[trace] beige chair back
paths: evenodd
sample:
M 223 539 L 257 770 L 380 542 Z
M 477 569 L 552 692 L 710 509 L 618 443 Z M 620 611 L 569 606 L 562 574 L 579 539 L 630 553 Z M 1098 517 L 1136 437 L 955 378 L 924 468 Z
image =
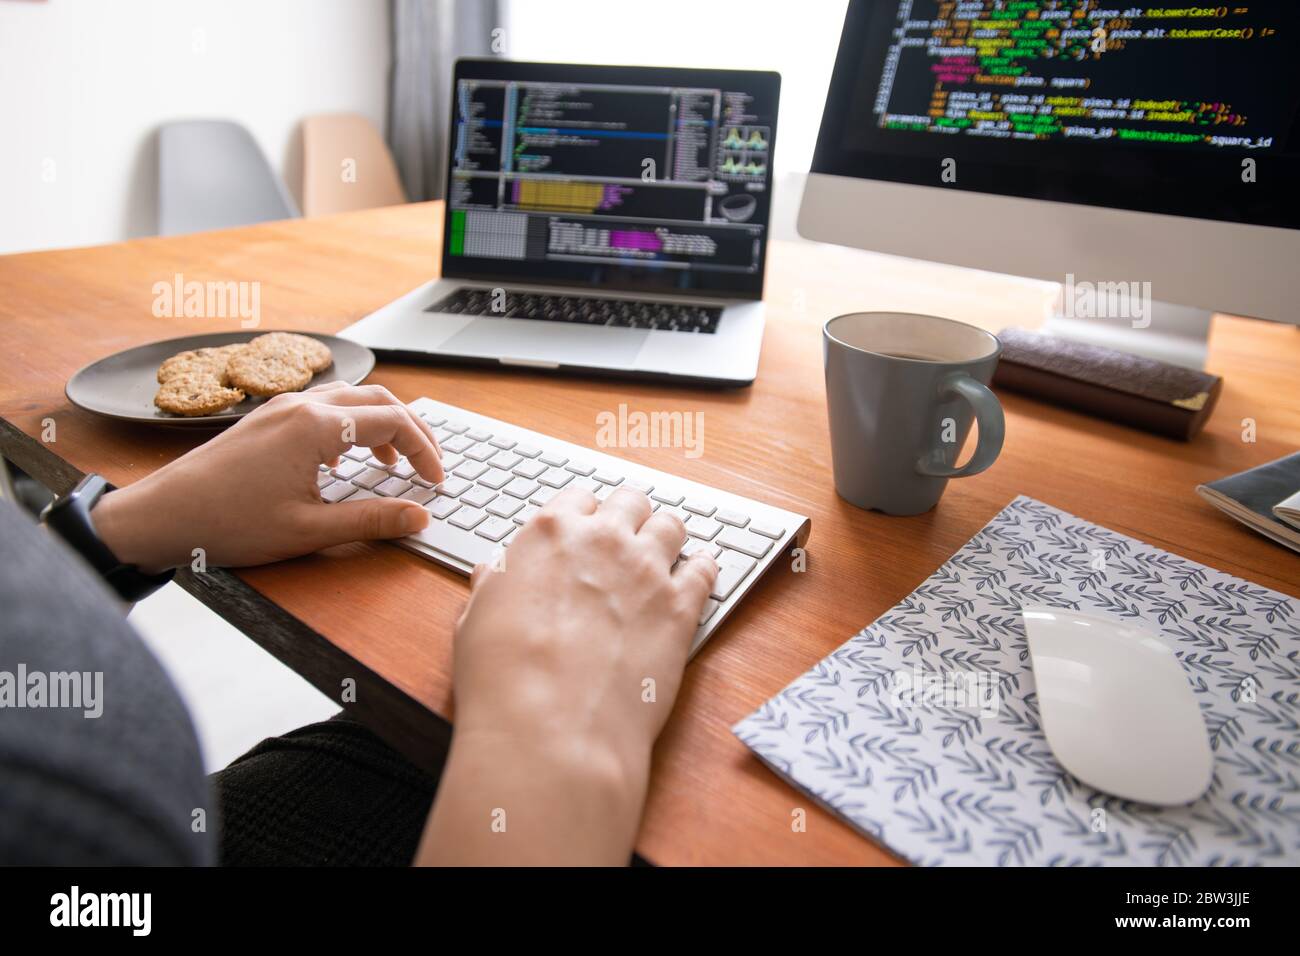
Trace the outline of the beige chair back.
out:
M 391 154 L 378 132 L 366 117 L 356 114 L 330 114 L 307 117 L 303 124 L 303 211 L 308 217 L 352 210 L 401 204 L 407 201 Z

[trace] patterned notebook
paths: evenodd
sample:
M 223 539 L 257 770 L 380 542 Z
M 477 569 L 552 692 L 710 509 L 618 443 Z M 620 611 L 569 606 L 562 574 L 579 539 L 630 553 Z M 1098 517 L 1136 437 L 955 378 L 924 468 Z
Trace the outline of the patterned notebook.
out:
M 759 757 L 801 789 L 904 857 L 922 865 L 1297 865 L 1300 855 L 1300 602 L 1087 522 L 1031 498 L 1018 497 L 908 597 L 734 727 L 734 731 Z M 1187 807 L 1155 808 L 1115 798 L 1081 784 L 1058 765 L 1040 729 L 1034 680 L 1019 612 L 1024 603 L 1040 603 L 1140 620 L 1174 649 L 1197 696 L 1213 749 L 1216 771 L 1209 793 Z

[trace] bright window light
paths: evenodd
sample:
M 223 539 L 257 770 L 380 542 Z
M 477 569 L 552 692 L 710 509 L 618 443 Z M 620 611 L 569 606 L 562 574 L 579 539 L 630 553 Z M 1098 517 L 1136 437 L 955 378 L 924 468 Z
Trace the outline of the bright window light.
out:
M 806 0 L 801 4 L 782 0 L 753 0 L 741 6 L 705 0 L 658 0 L 650 5 L 628 0 L 511 0 L 507 7 L 506 53 L 511 59 L 583 63 L 777 70 L 783 78 L 774 173 L 806 172 L 810 167 L 825 96 L 835 59 L 847 0 Z

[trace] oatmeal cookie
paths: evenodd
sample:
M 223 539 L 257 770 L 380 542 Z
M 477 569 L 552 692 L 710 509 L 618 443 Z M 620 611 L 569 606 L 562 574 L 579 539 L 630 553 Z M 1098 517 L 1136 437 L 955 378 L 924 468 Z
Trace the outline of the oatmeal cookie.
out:
M 279 353 L 250 348 L 230 359 L 227 369 L 228 379 L 231 386 L 256 396 L 265 397 L 302 389 L 311 380 L 313 372 L 304 359 L 291 352 Z
M 249 343 L 249 347 L 270 354 L 286 357 L 291 355 L 300 358 L 314 374 L 327 369 L 333 363 L 331 351 L 325 344 L 311 337 L 294 333 L 274 332 L 257 337 Z
M 245 394 L 242 390 L 225 386 L 215 375 L 204 372 L 177 372 L 171 376 L 160 386 L 154 400 L 155 405 L 162 410 L 174 414 L 190 417 L 214 414 L 225 410 L 244 400 Z

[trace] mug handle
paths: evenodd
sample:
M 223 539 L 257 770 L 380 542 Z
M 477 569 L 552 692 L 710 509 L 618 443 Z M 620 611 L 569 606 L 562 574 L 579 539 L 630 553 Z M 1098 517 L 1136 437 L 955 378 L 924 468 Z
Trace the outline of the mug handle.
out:
M 973 408 L 978 428 L 977 446 L 969 461 L 959 468 L 948 465 L 943 459 L 943 449 L 936 449 L 920 459 L 916 466 L 917 471 L 926 475 L 945 478 L 956 478 L 976 475 L 987 469 L 997 458 L 1003 445 L 1005 434 L 1005 419 L 1001 405 L 991 390 L 965 373 L 959 373 L 942 382 L 940 395 L 955 394 L 965 399 Z

